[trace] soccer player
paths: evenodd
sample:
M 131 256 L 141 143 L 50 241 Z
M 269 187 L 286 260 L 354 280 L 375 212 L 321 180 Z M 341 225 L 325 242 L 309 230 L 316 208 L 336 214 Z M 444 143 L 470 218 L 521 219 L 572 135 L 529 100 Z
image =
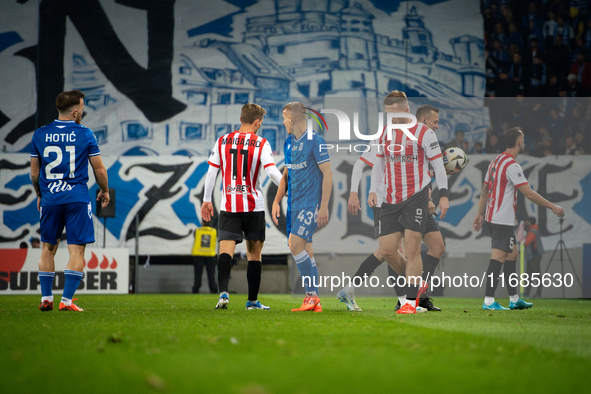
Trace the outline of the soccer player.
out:
M 505 131 L 504 140 L 507 148 L 490 163 L 484 179 L 477 215 L 472 225 L 477 232 L 481 229 L 484 221 L 491 233 L 492 256 L 487 271 L 487 284 L 483 306 L 484 310 L 504 310 L 527 309 L 534 305 L 519 298 L 516 287 L 511 285 L 510 277 L 516 277 L 516 261 L 518 254 L 514 227 L 515 221 L 515 208 L 517 196 L 517 189 L 521 191 L 527 199 L 540 206 L 551 209 L 553 213 L 560 217 L 564 216 L 564 209 L 550 202 L 531 189 L 521 167 L 514 159 L 524 150 L 524 135 L 519 126 Z M 502 307 L 499 303 L 495 302 L 494 296 L 499 280 L 501 269 L 503 269 L 504 282 L 507 286 L 510 301 L 509 308 Z
M 288 244 L 302 278 L 303 284 L 306 290 L 306 295 L 301 306 L 291 311 L 309 311 L 322 312 L 318 291 L 319 276 L 315 261 L 313 259 L 312 238 L 315 229 L 325 227 L 329 219 L 328 204 L 332 189 L 332 175 L 329 156 L 327 150 L 320 147 L 326 142 L 322 137 L 307 128 L 306 123 L 305 107 L 300 103 L 294 102 L 286 105 L 283 110 L 283 122 L 289 135 L 284 146 L 286 168 L 273 204 L 272 215 L 274 221 L 277 225 L 280 212 L 279 204 L 288 186 L 288 203 L 287 222 Z M 307 138 L 310 133 L 312 138 Z
M 445 249 L 442 236 L 433 216 L 436 207 L 430 199 L 428 221 L 423 241 L 429 248 L 424 264 L 422 278 L 426 281 L 431 277 Z M 352 172 L 351 191 L 348 203 L 348 210 L 352 215 L 356 215 L 360 209 L 358 194 L 357 190 L 360 182 L 363 170 L 367 164 L 372 168 L 375 157 L 375 153 L 370 149 L 361 156 L 355 164 Z M 417 120 L 434 131 L 438 130 L 439 118 L 439 109 L 430 105 L 422 105 L 417 110 L 416 114 Z M 355 276 L 371 275 L 374 271 L 384 260 L 378 249 L 361 264 Z M 361 311 L 356 303 L 353 286 L 347 286 L 337 294 L 337 298 L 346 304 L 350 310 Z M 417 309 L 417 311 L 441 311 L 439 307 L 434 306 L 429 297 L 420 298 L 419 306 L 424 309 Z M 379 188 L 377 206 L 372 208 L 374 212 L 374 230 L 377 238 L 378 232 L 379 208 L 384 200 Z M 396 293 L 399 298 L 395 308 L 396 312 L 406 301 L 406 292 L 404 288 L 395 286 Z M 388 264 L 389 275 L 397 281 L 398 273 Z M 369 146 L 375 150 L 378 145 L 378 140 L 374 140 Z M 386 112 L 394 112 L 386 105 Z M 406 264 L 406 258 L 403 263 Z
M 220 209 L 218 238 L 220 242 L 218 262 L 218 278 L 220 294 L 216 309 L 227 309 L 229 302 L 229 282 L 232 258 L 236 245 L 246 239 L 248 264 L 247 271 L 248 291 L 247 310 L 267 310 L 271 308 L 260 303 L 257 298 L 261 279 L 261 253 L 265 238 L 266 227 L 263 194 L 260 184 L 260 172 L 263 167 L 274 183 L 278 185 L 282 176 L 275 165 L 270 144 L 266 139 L 256 135 L 263 121 L 266 110 L 257 104 L 247 103 L 242 107 L 240 119 L 241 125 L 239 130 L 220 137 L 216 142 L 210 155 L 201 214 L 204 221 L 210 221 L 213 215 L 213 207 L 211 197 L 218 171 L 222 170 L 222 184 L 223 188 Z
M 53 309 L 53 299 L 52 286 L 55 273 L 55 257 L 59 244 L 60 237 L 65 225 L 70 258 L 65 270 L 65 284 L 59 308 L 60 311 L 84 311 L 72 302 L 78 299 L 73 297 L 83 277 L 84 255 L 86 244 L 95 242 L 91 203 L 87 186 L 88 178 L 88 161 L 92 166 L 95 178 L 100 190 L 97 197 L 104 209 L 110 201 L 107 172 L 100 155 L 100 151 L 94 133 L 80 124 L 84 107 L 84 93 L 78 90 L 59 93 L 55 104 L 59 114 L 58 119 L 50 124 L 36 130 L 33 136 L 30 149 L 31 163 L 31 178 L 37 197 L 37 205 L 40 212 L 41 256 L 39 263 L 39 278 L 42 294 L 40 311 L 49 311 Z
M 379 228 L 380 232 L 379 244 L 381 253 L 391 266 L 396 266 L 399 259 L 398 246 L 403 231 L 407 255 L 406 278 L 406 303 L 395 313 L 402 314 L 416 314 L 416 300 L 427 288 L 426 282 L 421 283 L 423 267 L 420 254 L 421 235 L 425 233 L 427 222 L 430 178 L 428 168 L 428 162 L 432 165 L 441 196 L 439 202 L 442 220 L 449 207 L 446 172 L 443 164 L 442 155 L 435 133 L 424 124 L 418 123 L 407 130 L 417 139 L 412 139 L 400 129 L 393 130 L 390 141 L 385 130 L 380 138 L 380 145 L 384 146 L 383 152 L 377 154 L 372 171 L 370 194 L 368 198 L 369 205 L 373 207 L 377 204 L 376 190 L 382 182 L 386 188 L 385 200 L 380 210 Z M 393 112 L 401 113 L 410 112 L 407 98 L 403 92 L 395 91 L 386 96 L 385 104 L 391 106 Z M 402 117 L 392 120 L 396 124 L 409 123 L 407 118 Z

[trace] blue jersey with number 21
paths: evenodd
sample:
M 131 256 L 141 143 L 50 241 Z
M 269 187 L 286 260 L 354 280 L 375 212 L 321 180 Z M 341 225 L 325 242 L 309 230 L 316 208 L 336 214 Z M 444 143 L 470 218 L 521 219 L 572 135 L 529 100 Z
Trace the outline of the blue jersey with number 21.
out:
M 90 203 L 90 199 L 87 186 L 88 178 L 88 157 L 100 155 L 100 151 L 94 133 L 89 129 L 72 121 L 55 120 L 54 122 L 35 131 L 31 145 L 30 154 L 32 158 L 38 158 L 40 163 L 40 171 L 39 182 L 41 193 L 41 206 L 46 206 L 72 203 L 75 202 Z

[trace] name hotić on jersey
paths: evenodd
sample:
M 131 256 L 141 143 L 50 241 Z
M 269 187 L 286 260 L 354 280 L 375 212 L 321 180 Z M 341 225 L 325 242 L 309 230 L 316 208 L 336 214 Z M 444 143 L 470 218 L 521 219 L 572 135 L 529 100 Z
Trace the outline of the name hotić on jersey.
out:
M 285 165 L 288 170 L 288 180 L 289 184 L 288 191 L 288 206 L 291 211 L 295 211 L 316 206 L 321 203 L 322 193 L 322 185 L 323 175 L 318 165 L 329 161 L 330 157 L 326 149 L 321 150 L 320 148 L 326 141 L 318 134 L 312 132 L 312 138 L 308 140 L 308 133 L 306 132 L 296 140 L 293 134 L 286 139 L 284 147 L 285 159 Z

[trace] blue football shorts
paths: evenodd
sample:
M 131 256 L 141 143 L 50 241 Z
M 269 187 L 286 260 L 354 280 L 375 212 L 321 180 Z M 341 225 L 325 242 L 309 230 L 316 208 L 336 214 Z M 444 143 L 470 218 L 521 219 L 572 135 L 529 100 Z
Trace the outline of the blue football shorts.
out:
M 287 226 L 287 232 L 288 240 L 291 233 L 298 236 L 311 243 L 313 234 L 317 227 L 318 206 L 310 208 L 306 208 L 293 212 L 289 210 L 286 218 Z
M 53 205 L 41 207 L 40 219 L 41 241 L 55 245 L 58 243 L 65 225 L 68 244 L 85 244 L 95 242 L 91 203 L 85 203 L 77 202 L 58 205 Z

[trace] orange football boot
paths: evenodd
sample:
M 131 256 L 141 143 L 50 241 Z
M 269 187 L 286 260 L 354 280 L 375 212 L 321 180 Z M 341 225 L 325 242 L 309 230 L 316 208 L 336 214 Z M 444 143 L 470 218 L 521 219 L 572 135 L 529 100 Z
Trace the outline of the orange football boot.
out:
M 39 305 L 39 309 L 42 311 L 49 311 L 53 310 L 53 302 L 47 301 L 48 300 L 44 301 Z
M 408 302 L 407 302 L 397 311 L 395 312 L 398 314 L 416 314 L 417 312 L 415 308 Z
M 59 309 L 61 311 L 84 311 L 84 310 L 73 303 L 73 301 L 79 300 L 77 298 L 73 298 L 72 301 L 71 305 L 65 305 L 64 303 L 60 302 Z

